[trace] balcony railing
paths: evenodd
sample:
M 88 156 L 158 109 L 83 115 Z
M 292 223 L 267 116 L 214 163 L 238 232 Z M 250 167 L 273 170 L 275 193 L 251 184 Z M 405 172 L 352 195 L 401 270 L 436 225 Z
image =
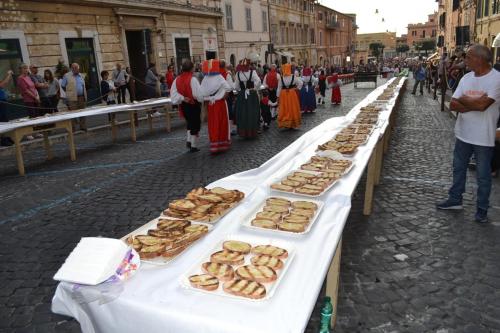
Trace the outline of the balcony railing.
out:
M 109 5 L 130 7 L 143 8 L 174 10 L 178 10 L 184 12 L 195 12 L 211 14 L 212 15 L 217 14 L 222 15 L 222 12 L 219 1 L 210 1 L 211 5 L 206 5 L 198 4 L 198 1 L 180 0 L 143 0 L 139 1 L 135 0 L 79 0 L 70 2 L 74 2 L 98 3 L 102 5 Z
M 326 24 L 326 28 L 329 29 L 335 30 L 340 28 L 340 23 L 337 21 L 333 21 L 331 22 L 330 22 Z

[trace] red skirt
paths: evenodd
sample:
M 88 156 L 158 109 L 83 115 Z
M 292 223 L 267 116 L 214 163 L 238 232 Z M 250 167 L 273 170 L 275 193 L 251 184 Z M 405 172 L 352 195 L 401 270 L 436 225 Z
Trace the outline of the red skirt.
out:
M 222 99 L 217 101 L 213 104 L 208 104 L 208 128 L 210 144 L 210 153 L 216 153 L 225 151 L 229 149 L 231 144 L 230 128 L 228 110 L 226 100 Z
M 338 104 L 342 103 L 341 102 L 341 92 L 340 87 L 334 87 L 336 88 L 332 88 L 332 90 L 331 103 Z

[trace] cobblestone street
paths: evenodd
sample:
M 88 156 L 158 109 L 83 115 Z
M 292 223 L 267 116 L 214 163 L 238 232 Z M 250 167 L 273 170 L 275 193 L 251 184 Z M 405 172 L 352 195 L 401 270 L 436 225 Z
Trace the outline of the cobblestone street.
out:
M 363 182 L 358 187 L 343 238 L 341 278 L 337 327 L 334 332 L 433 332 L 440 333 L 463 332 L 500 332 L 500 252 L 498 246 L 500 235 L 500 180 L 494 179 L 489 224 L 484 226 L 472 222 L 475 209 L 475 173 L 470 172 L 463 212 L 440 212 L 434 208 L 435 202 L 445 198 L 450 184 L 454 121 L 447 112 L 440 113 L 438 103 L 427 96 L 413 96 L 407 91 L 403 97 L 389 151 L 385 158 L 381 183 L 375 190 L 374 212 L 369 218 L 362 215 Z M 315 115 L 305 115 L 300 131 L 279 131 L 275 124 L 255 140 L 234 139 L 231 150 L 223 155 L 211 156 L 208 152 L 206 125 L 202 133 L 202 151 L 195 154 L 185 152 L 183 123 L 176 120 L 172 133 L 165 133 L 162 121 L 157 121 L 155 134 L 149 134 L 145 123 L 141 123 L 137 143 L 130 143 L 128 127 L 120 128 L 118 141 L 113 145 L 109 129 L 76 136 L 77 162 L 70 162 L 66 143 L 54 144 L 54 160 L 46 163 L 43 149 L 28 149 L 25 155 L 27 177 L 18 177 L 14 155 L 0 154 L 0 284 L 0 332 L 81 332 L 77 321 L 50 313 L 50 304 L 56 285 L 51 277 L 82 236 L 120 237 L 156 217 L 170 200 L 182 196 L 194 187 L 201 186 L 231 174 L 259 166 L 307 131 L 328 118 L 343 115 L 372 91 L 371 84 L 355 89 L 352 84 L 342 87 L 343 101 L 342 106 L 321 108 Z M 314 311 L 307 333 L 318 332 L 318 306 Z

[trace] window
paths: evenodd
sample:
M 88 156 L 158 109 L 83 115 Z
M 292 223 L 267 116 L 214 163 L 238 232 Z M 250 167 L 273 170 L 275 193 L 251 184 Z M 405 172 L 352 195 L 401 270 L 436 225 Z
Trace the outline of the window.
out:
M 319 37 L 318 42 L 320 46 L 323 44 L 322 31 L 319 31 Z
M 321 21 L 323 20 L 323 12 L 318 12 L 318 20 Z
M 268 27 L 267 23 L 268 25 L 267 13 L 266 11 L 262 11 L 262 30 L 263 32 L 267 32 L 268 31 Z
M 278 43 L 278 26 L 276 24 L 272 24 L 271 27 L 271 41 L 274 43 Z
M 492 14 L 499 14 L 500 12 L 500 0 L 493 0 Z
M 251 11 L 251 8 L 247 8 L 249 7 L 245 8 L 246 26 L 246 30 L 248 31 L 252 31 Z
M 426 32 L 424 29 L 422 32 L 422 38 L 426 38 Z
M 310 42 L 311 44 L 315 44 L 315 30 L 313 29 L 311 29 L 310 34 Z
M 226 22 L 226 28 L 229 30 L 233 30 L 232 10 L 232 5 L 228 4 L 225 4 Z
M 0 49 L 5 50 L 5 51 L 0 52 L 0 72 L 5 76 L 8 70 L 12 70 L 16 74 L 18 75 L 19 68 L 19 64 L 23 62 L 20 43 L 19 39 L 15 38 L 10 39 L 0 39 Z M 5 89 L 8 96 L 14 94 L 15 94 L 15 81 L 13 78 L 6 87 Z M 20 98 L 20 96 L 16 96 L 15 98 Z
M 285 25 L 283 22 L 281 25 L 280 23 L 280 29 L 281 39 L 280 37 L 281 44 L 285 44 L 286 43 L 285 36 L 286 38 Z
M 490 4 L 490 0 L 484 0 L 484 16 L 489 16 Z

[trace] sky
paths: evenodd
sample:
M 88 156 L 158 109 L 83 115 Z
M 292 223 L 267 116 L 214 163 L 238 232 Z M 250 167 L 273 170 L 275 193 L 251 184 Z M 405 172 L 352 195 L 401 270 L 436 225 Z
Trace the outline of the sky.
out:
M 357 14 L 357 24 L 359 27 L 358 33 L 382 32 L 387 30 L 392 31 L 396 31 L 398 36 L 408 33 L 406 28 L 409 23 L 423 23 L 427 21 L 427 15 L 432 13 L 438 9 L 438 3 L 434 0 L 319 0 L 321 4 L 344 13 L 352 13 Z M 375 13 L 378 8 L 378 14 Z M 381 21 L 383 17 L 385 22 Z

